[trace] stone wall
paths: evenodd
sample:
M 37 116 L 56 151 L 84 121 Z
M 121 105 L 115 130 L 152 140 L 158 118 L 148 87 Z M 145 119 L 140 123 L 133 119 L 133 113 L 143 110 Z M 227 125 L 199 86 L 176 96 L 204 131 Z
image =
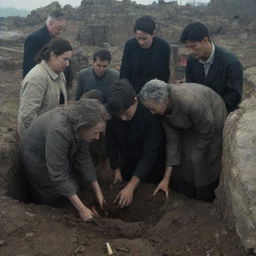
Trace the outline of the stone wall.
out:
M 223 158 L 220 185 L 217 191 L 217 202 L 220 212 L 221 212 L 231 228 L 234 228 L 241 243 L 245 251 L 246 255 L 256 255 L 256 156 L 256 96 L 252 94 L 252 97 L 243 101 L 240 106 L 240 109 L 230 114 L 226 122 L 224 132 Z M 246 78 L 251 77 L 250 83 L 256 85 L 255 73 L 256 69 L 253 68 L 254 72 L 251 70 L 246 71 Z

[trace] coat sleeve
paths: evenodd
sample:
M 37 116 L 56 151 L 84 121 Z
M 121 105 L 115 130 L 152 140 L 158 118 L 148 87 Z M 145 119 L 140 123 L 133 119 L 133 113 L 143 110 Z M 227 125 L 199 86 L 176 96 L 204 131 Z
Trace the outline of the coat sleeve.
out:
M 77 165 L 77 170 L 81 173 L 84 182 L 93 183 L 91 182 L 97 181 L 97 176 L 96 172 L 92 159 L 89 148 L 89 144 L 87 142 L 83 141 L 81 141 L 79 145 L 79 149 L 75 156 L 76 161 Z
M 166 167 L 172 167 L 178 165 L 179 165 L 180 161 L 181 148 L 180 143 L 180 132 L 176 129 L 172 128 L 171 126 L 167 124 L 166 120 L 163 120 L 162 123 L 165 133 L 166 139 Z
M 115 124 L 113 120 L 111 118 L 107 123 L 105 137 L 106 147 L 110 161 L 111 169 L 114 170 L 118 168 L 120 168 L 119 153 L 120 150 L 114 133 L 115 133 L 114 129 L 113 129 Z
M 78 76 L 77 86 L 76 95 L 76 100 L 79 100 L 82 95 L 84 92 L 83 87 L 87 85 L 85 85 L 86 83 L 85 79 L 83 79 L 83 76 L 81 72 Z
M 41 107 L 43 99 L 45 95 L 46 89 L 46 84 L 44 83 L 44 79 L 37 79 L 37 81 L 32 80 L 24 81 L 24 90 L 22 96 L 22 100 L 20 108 L 20 117 L 23 124 L 25 128 L 28 128 L 31 124 L 34 119 L 38 116 L 38 113 Z
M 24 49 L 23 66 L 23 79 L 29 71 L 35 66 L 36 62 L 35 63 L 35 58 L 37 54 L 40 50 L 40 43 L 33 37 L 28 37 L 25 44 Z
M 169 45 L 167 45 L 166 50 L 166 57 L 165 55 L 166 61 L 165 70 L 164 74 L 164 78 L 163 80 L 167 83 L 169 82 L 170 78 L 170 58 L 171 50 Z
M 196 99 L 191 105 L 189 111 L 190 111 L 189 116 L 190 120 L 192 121 L 193 127 L 198 133 L 198 139 L 195 148 L 198 149 L 202 150 L 206 148 L 214 135 L 214 124 L 215 126 L 213 114 L 210 106 L 207 102 L 203 102 Z
M 129 48 L 127 43 L 126 43 L 124 48 L 122 60 L 120 70 L 120 79 L 125 79 L 125 78 L 129 80 L 130 79 L 130 75 L 131 69 L 130 71 L 129 55 Z
M 69 174 L 70 166 L 68 155 L 69 151 L 71 147 L 71 143 L 61 132 L 57 130 L 53 130 L 48 132 L 46 139 L 45 149 L 46 163 L 49 175 L 50 182 L 54 185 L 61 195 L 66 196 L 70 196 L 76 194 L 76 188 L 72 181 L 72 180 Z
M 157 161 L 160 156 L 159 155 L 163 141 L 163 133 L 161 125 L 159 120 L 155 118 L 150 118 L 146 124 L 145 127 L 144 137 L 143 152 L 138 162 L 134 171 L 133 176 L 135 176 L 141 179 L 145 177 L 151 172 Z
M 226 75 L 227 81 L 226 88 L 227 88 L 226 92 L 223 96 L 223 99 L 226 105 L 228 112 L 230 112 L 236 109 L 238 104 L 241 100 L 243 89 L 243 68 L 239 60 L 236 60 L 229 64 Z
M 192 83 L 196 82 L 196 80 L 194 76 L 193 71 L 192 61 L 190 57 L 189 56 L 187 60 L 186 71 L 186 82 L 188 83 Z

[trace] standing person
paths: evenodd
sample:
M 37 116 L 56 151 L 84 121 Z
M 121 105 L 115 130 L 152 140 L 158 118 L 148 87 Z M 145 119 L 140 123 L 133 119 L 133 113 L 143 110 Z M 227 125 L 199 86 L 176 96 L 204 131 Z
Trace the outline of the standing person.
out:
M 93 58 L 93 66 L 84 69 L 79 73 L 78 78 L 78 85 L 76 93 L 76 100 L 79 100 L 83 94 L 91 90 L 96 89 L 102 93 L 103 99 L 105 102 L 107 88 L 112 84 L 118 81 L 119 77 L 119 73 L 115 70 L 108 67 L 111 61 L 111 53 L 106 49 L 100 49 L 94 53 Z
M 126 207 L 132 203 L 134 191 L 140 182 L 158 182 L 164 171 L 164 134 L 160 122 L 142 105 L 138 101 L 135 91 L 128 80 L 121 80 L 114 85 L 110 87 L 107 96 L 107 108 L 112 117 L 107 123 L 106 134 L 106 145 L 109 155 L 111 167 L 113 171 L 113 183 L 128 181 L 127 185 L 119 192 L 115 199 L 117 206 L 121 208 Z
M 140 99 L 143 105 L 153 113 L 161 116 L 167 140 L 166 151 L 166 165 L 165 174 L 162 180 L 158 185 L 155 192 L 162 190 L 168 195 L 168 189 L 170 178 L 172 178 L 171 185 L 173 189 L 190 197 L 205 201 L 213 201 L 215 197 L 214 190 L 218 184 L 221 165 L 222 137 L 223 128 L 226 117 L 226 107 L 221 97 L 211 89 L 203 85 L 190 83 L 178 85 L 169 85 L 162 81 L 156 80 L 151 80 L 145 84 L 139 94 Z
M 20 92 L 20 105 L 18 117 L 18 124 L 19 134 L 22 135 L 27 128 L 31 125 L 32 121 L 45 112 L 50 110 L 60 104 L 67 104 L 66 81 L 63 71 L 69 64 L 72 54 L 72 47 L 68 41 L 61 38 L 52 39 L 39 53 L 37 61 L 38 63 L 25 77 L 22 82 Z
M 149 16 L 144 16 L 138 19 L 137 19 L 134 25 L 134 29 L 135 37 L 127 41 L 124 48 L 121 66 L 120 71 L 120 79 L 127 78 L 132 85 L 137 93 L 138 93 L 144 84 L 148 81 L 155 78 L 168 82 L 170 78 L 170 71 L 169 67 L 170 57 L 170 47 L 168 43 L 162 39 L 158 38 L 156 35 L 156 25 L 153 19 Z
M 60 35 L 64 29 L 66 23 L 65 20 L 64 15 L 61 11 L 57 10 L 55 10 L 50 13 L 48 17 L 47 16 L 46 24 L 38 30 L 31 33 L 27 38 L 24 45 L 23 68 L 23 79 L 29 71 L 36 65 L 36 63 L 35 59 L 37 54 L 51 39 Z
M 181 43 L 185 43 L 186 47 L 192 52 L 187 61 L 186 74 L 186 82 L 197 83 L 205 85 L 209 87 L 219 94 L 224 100 L 228 112 L 234 111 L 238 106 L 241 100 L 243 89 L 243 68 L 238 58 L 231 52 L 223 48 L 216 46 L 210 39 L 208 29 L 204 24 L 198 22 L 196 23 L 192 23 L 186 26 L 180 38 Z
M 98 182 L 96 172 L 92 162 L 88 147 L 88 143 L 99 138 L 99 134 L 104 131 L 108 115 L 103 105 L 96 100 L 84 99 L 66 106 L 56 108 L 38 117 L 28 129 L 20 141 L 20 157 L 24 173 L 31 187 L 31 191 L 32 201 L 36 203 L 47 204 L 54 206 L 63 204 L 67 197 L 77 210 L 81 218 L 85 221 L 90 221 L 94 216 L 93 211 L 86 206 L 81 200 L 78 193 L 86 183 L 90 183 L 96 195 L 97 200 L 101 208 L 104 209 L 105 200 Z

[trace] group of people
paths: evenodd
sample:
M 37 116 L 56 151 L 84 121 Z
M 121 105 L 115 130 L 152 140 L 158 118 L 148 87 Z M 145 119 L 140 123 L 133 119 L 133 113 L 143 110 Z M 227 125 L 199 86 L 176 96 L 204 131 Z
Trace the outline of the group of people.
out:
M 20 137 L 20 157 L 23 168 L 23 173 L 30 185 L 33 202 L 55 205 L 67 199 L 73 204 L 84 221 L 90 221 L 96 213 L 84 204 L 79 197 L 79 192 L 86 183 L 91 184 L 100 207 L 104 209 L 106 202 L 100 186 L 90 152 L 89 144 L 103 133 L 103 142 L 106 146 L 113 175 L 113 184 L 120 182 L 127 181 L 122 189 L 116 196 L 115 203 L 120 208 L 127 207 L 132 203 L 135 190 L 140 182 L 149 182 L 157 184 L 153 194 L 163 191 L 168 198 L 169 188 L 196 199 L 211 202 L 215 197 L 214 190 L 218 184 L 221 165 L 222 131 L 227 114 L 237 108 L 242 96 L 243 82 L 243 69 L 241 63 L 233 53 L 215 45 L 210 39 L 207 27 L 199 22 L 187 25 L 182 33 L 180 40 L 192 52 L 187 61 L 186 74 L 186 84 L 168 84 L 170 80 L 170 59 L 171 49 L 167 42 L 156 36 L 156 24 L 150 16 L 144 16 L 137 19 L 134 25 L 135 37 L 127 41 L 124 48 L 120 72 L 110 68 L 111 54 L 107 49 L 100 49 L 93 54 L 93 66 L 80 70 L 75 100 L 67 105 L 67 82 L 69 62 L 72 56 L 72 47 L 68 41 L 58 36 L 64 28 L 66 22 L 61 11 L 53 11 L 49 16 L 44 27 L 29 35 L 25 43 L 23 69 L 24 78 L 21 85 L 18 125 Z

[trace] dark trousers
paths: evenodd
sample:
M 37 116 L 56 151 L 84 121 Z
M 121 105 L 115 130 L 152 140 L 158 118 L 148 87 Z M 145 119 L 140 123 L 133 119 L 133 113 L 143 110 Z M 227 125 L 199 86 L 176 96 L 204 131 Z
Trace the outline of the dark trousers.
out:
M 175 191 L 182 193 L 188 197 L 197 199 L 198 200 L 209 202 L 213 202 L 216 197 L 214 191 L 217 187 L 219 183 L 219 179 L 205 186 L 200 187 L 196 187 L 196 186 L 185 181 L 176 175 L 173 175 L 171 179 L 170 187 Z

